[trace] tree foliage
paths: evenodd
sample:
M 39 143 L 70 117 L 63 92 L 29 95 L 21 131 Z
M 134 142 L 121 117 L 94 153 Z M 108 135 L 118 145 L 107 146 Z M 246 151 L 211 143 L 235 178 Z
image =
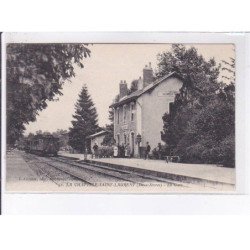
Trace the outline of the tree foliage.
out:
M 105 136 L 103 140 L 102 145 L 107 146 L 113 145 L 114 143 L 114 112 L 113 108 L 109 108 L 109 118 L 108 116 L 110 123 L 111 124 L 106 124 L 104 129 L 104 130 L 108 132 Z M 119 95 L 118 95 L 114 98 L 113 103 L 114 103 L 119 101 Z
M 195 48 L 187 48 L 182 45 L 173 45 L 172 50 L 164 53 L 158 56 L 159 62 L 157 75 L 159 77 L 174 71 L 178 72 L 184 78 L 184 84 L 179 94 L 177 94 L 170 113 L 163 114 L 163 128 L 162 137 L 166 144 L 174 149 L 174 154 L 180 155 L 183 161 L 193 163 L 212 163 L 223 164 L 227 166 L 234 166 L 234 134 L 235 120 L 234 85 L 233 81 L 227 85 L 219 81 L 220 65 L 216 66 L 215 61 L 211 59 L 207 61 L 199 54 Z M 234 66 L 232 63 L 228 71 L 234 72 Z
M 167 74 L 174 72 L 178 73 L 185 79 L 185 83 L 191 87 L 199 89 L 203 92 L 204 96 L 206 94 L 214 93 L 220 86 L 218 81 L 218 77 L 220 73 L 220 66 L 217 66 L 215 61 L 212 57 L 210 60 L 205 60 L 203 56 L 198 53 L 197 49 L 193 47 L 187 48 L 181 44 L 173 44 L 171 51 L 164 52 L 158 55 L 158 68 L 156 72 L 156 77 L 158 78 L 162 77 Z M 190 92 L 194 97 L 200 94 L 195 91 Z
M 235 60 L 234 58 L 230 58 L 230 61 L 228 62 L 224 60 L 222 62 L 222 70 L 224 74 L 223 73 L 222 78 L 224 78 L 224 80 L 226 80 L 229 84 L 234 85 L 235 83 L 235 79 L 236 75 L 235 70 Z
M 80 152 L 85 152 L 86 148 L 90 150 L 87 138 L 90 135 L 95 133 L 99 131 L 100 129 L 98 125 L 97 114 L 96 109 L 92 100 L 88 92 L 87 87 L 88 86 L 84 85 L 79 95 L 79 98 L 75 106 L 75 113 L 73 116 L 74 120 L 72 122 L 72 126 L 69 131 L 69 145 L 74 149 Z
M 211 101 L 194 115 L 189 122 L 186 128 L 185 134 L 178 143 L 176 150 L 177 154 L 182 154 L 182 156 L 186 161 L 191 162 L 219 163 L 228 166 L 234 166 L 234 140 L 235 114 L 234 103 L 231 93 L 220 92 L 219 94 L 215 95 Z
M 31 139 L 35 137 L 37 135 L 41 135 L 45 136 L 47 135 L 51 135 L 59 139 L 59 145 L 60 149 L 68 147 L 68 131 L 63 129 L 57 129 L 56 131 L 52 132 L 45 131 L 39 130 L 34 133 L 30 133 L 26 136 L 20 137 L 18 141 L 19 146 L 20 145 L 24 145 L 24 139 Z
M 70 80 L 70 78 L 75 76 L 74 65 L 76 65 L 82 68 L 84 67 L 82 63 L 83 59 L 90 56 L 90 50 L 83 44 L 8 44 L 7 47 L 7 124 L 8 130 L 7 139 L 7 143 L 12 144 L 20 137 L 25 129 L 25 124 L 35 121 L 38 112 L 46 108 L 47 106 L 47 101 L 53 101 L 56 95 L 62 95 L 61 91 L 62 87 L 66 80 Z
M 138 90 L 138 79 L 136 79 L 132 81 L 129 89 L 128 90 L 128 95 Z
M 107 146 L 111 146 L 114 142 L 114 113 L 113 108 L 110 108 L 109 111 L 109 116 L 110 124 L 106 124 L 105 128 L 103 129 L 108 132 L 104 137 L 102 144 L 102 145 Z

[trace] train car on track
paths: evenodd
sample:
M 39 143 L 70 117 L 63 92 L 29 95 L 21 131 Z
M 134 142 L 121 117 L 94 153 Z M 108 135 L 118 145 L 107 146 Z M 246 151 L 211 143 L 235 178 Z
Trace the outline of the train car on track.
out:
M 57 156 L 59 149 L 59 138 L 57 138 L 51 135 L 36 135 L 31 139 L 29 139 L 26 143 L 25 148 L 26 152 L 37 154 L 43 156 Z

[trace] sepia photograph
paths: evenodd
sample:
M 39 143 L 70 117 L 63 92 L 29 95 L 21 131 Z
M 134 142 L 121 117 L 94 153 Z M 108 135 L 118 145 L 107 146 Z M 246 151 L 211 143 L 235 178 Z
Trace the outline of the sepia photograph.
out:
M 242 2 L 228 3 L 213 1 L 199 3 L 193 0 L 176 2 L 160 0 L 152 2 L 127 1 L 62 1 L 2 0 L 1 4 L 0 27 L 1 143 L 0 196 L 0 226 L 1 244 L 4 250 L 18 249 L 33 250 L 34 246 L 40 250 L 49 248 L 62 250 L 81 247 L 100 250 L 157 249 L 168 246 L 171 250 L 184 249 L 242 249 L 249 245 L 247 225 L 249 225 L 250 203 L 250 153 L 250 135 L 249 131 L 250 123 L 250 56 L 249 7 Z
M 235 45 L 231 43 L 74 43 L 27 43 L 9 42 L 4 44 L 6 57 L 6 169 L 5 191 L 11 193 L 58 192 L 71 193 L 234 193 L 236 189 L 235 138 L 235 104 L 236 58 Z

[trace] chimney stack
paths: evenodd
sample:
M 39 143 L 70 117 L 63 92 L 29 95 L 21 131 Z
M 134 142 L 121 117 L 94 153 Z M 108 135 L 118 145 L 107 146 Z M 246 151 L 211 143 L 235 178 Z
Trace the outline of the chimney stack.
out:
M 124 83 L 121 79 L 120 86 L 120 91 L 119 95 L 120 99 L 127 95 L 128 93 L 128 89 L 126 81 L 124 79 Z
M 144 69 L 143 70 L 143 87 L 145 87 L 151 83 L 153 82 L 153 70 L 151 66 L 151 62 L 149 62 L 149 65 L 145 65 Z
M 143 83 L 143 78 L 142 80 L 141 75 L 138 80 L 138 90 L 144 89 L 143 88 L 144 84 Z

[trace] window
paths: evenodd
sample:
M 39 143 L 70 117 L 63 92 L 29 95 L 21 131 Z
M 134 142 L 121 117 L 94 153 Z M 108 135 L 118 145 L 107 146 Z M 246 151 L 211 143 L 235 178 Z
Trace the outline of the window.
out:
M 131 121 L 134 121 L 135 111 L 135 104 L 133 103 L 131 103 Z
M 117 144 L 120 145 L 120 136 L 121 135 L 117 134 Z
M 169 105 L 169 112 L 171 118 L 173 116 L 175 111 L 174 102 L 170 102 Z
M 117 108 L 117 123 L 118 125 L 120 121 L 119 108 Z
M 124 105 L 123 110 L 123 118 L 124 124 L 126 121 L 127 113 L 127 109 L 126 105 Z

